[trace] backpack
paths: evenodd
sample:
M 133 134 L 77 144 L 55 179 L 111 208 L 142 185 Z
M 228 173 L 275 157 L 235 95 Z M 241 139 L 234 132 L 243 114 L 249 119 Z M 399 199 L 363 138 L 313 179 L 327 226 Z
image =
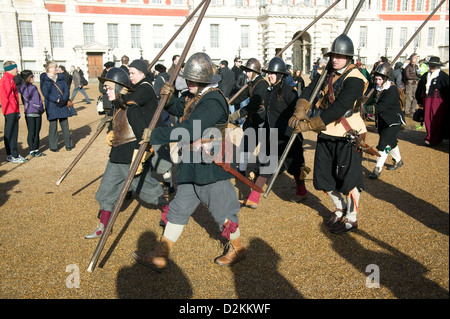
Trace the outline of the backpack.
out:
M 403 112 L 405 111 L 406 97 L 405 93 L 403 89 L 397 86 L 397 87 L 399 94 L 399 100 L 400 106 Z M 396 85 L 392 82 L 391 81 L 391 86 L 394 85 Z

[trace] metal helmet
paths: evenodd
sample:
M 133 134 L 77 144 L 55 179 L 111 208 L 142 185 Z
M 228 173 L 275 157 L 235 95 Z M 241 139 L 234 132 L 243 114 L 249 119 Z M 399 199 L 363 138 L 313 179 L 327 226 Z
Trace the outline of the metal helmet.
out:
M 277 73 L 285 75 L 289 75 L 288 74 L 285 62 L 280 58 L 278 57 L 273 57 L 269 62 L 268 67 L 262 70 L 263 72 L 270 73 Z
M 245 71 L 249 71 L 254 72 L 258 74 L 261 74 L 261 65 L 259 61 L 255 58 L 250 58 L 247 62 L 245 66 L 243 65 L 242 64 L 240 68 Z
M 221 75 L 216 73 L 216 68 L 212 61 L 208 55 L 202 52 L 198 52 L 193 54 L 187 61 L 185 65 L 183 73 L 183 77 L 187 80 L 200 83 L 213 83 L 221 81 Z
M 382 63 L 376 67 L 374 74 L 375 72 L 375 76 L 378 75 L 382 75 L 380 76 L 385 77 L 389 78 L 391 73 L 391 68 L 389 63 Z
M 352 57 L 354 56 L 354 46 L 352 40 L 345 34 L 340 34 L 333 42 L 331 48 L 332 49 L 323 56 L 329 56 L 332 54 L 338 54 L 347 56 Z
M 115 89 L 115 93 L 120 93 L 125 86 L 129 91 L 132 90 L 132 84 L 130 80 L 129 76 L 126 71 L 122 70 L 124 69 L 114 67 L 109 70 L 105 76 L 106 77 L 98 77 L 98 79 L 102 84 L 106 81 L 108 81 L 112 82 L 116 84 Z

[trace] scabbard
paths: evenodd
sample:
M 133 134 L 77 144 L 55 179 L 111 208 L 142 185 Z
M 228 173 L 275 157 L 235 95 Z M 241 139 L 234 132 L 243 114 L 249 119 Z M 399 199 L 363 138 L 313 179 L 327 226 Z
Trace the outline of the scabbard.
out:
M 380 154 L 374 149 L 366 143 L 362 141 L 359 142 L 358 148 L 370 155 L 377 156 L 375 157 L 380 157 Z

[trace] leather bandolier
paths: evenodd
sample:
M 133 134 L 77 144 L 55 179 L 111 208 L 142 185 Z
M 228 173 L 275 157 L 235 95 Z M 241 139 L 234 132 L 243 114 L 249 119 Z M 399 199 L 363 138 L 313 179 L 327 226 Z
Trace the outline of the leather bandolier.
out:
M 339 95 L 343 87 L 343 84 L 346 78 L 353 77 L 361 79 L 364 83 L 364 88 L 363 92 L 365 92 L 369 84 L 367 80 L 355 65 L 351 64 L 347 67 L 345 72 L 340 75 L 334 74 L 332 80 L 327 82 L 321 93 L 321 96 L 317 102 L 315 107 L 322 110 L 326 109 L 332 105 Z M 328 124 L 325 131 L 321 132 L 331 136 L 344 137 L 349 130 L 349 127 L 360 134 L 365 134 L 367 130 L 364 122 L 360 115 L 358 108 L 360 105 L 360 101 L 356 100 L 352 109 L 348 111 L 345 115 L 336 121 Z M 330 92 L 330 88 L 332 88 L 332 92 Z
M 115 114 L 112 123 L 113 130 L 114 134 L 114 138 L 112 142 L 112 146 L 114 147 L 131 142 L 136 140 L 136 137 L 131 126 L 128 121 L 127 116 L 127 107 L 131 104 L 136 104 L 132 101 L 128 101 L 125 108 L 120 108 Z

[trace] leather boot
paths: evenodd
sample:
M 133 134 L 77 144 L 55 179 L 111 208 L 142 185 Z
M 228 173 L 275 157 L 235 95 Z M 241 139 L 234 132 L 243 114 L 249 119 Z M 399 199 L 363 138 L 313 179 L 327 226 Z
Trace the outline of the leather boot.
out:
M 138 252 L 131 252 L 132 256 L 140 263 L 146 266 L 151 267 L 154 271 L 160 272 L 166 267 L 168 259 L 169 254 L 173 247 L 174 243 L 163 236 L 159 245 L 155 250 L 147 254 L 142 254 Z
M 100 212 L 100 221 L 96 229 L 91 233 L 85 236 L 86 239 L 93 239 L 101 237 L 106 226 L 109 220 L 111 213 L 110 211 L 102 210 Z
M 247 253 L 247 252 L 243 245 L 242 244 L 241 237 L 229 241 L 224 249 L 227 250 L 227 253 L 215 259 L 215 263 L 222 266 L 230 266 L 237 263 L 243 259 L 244 259 Z

